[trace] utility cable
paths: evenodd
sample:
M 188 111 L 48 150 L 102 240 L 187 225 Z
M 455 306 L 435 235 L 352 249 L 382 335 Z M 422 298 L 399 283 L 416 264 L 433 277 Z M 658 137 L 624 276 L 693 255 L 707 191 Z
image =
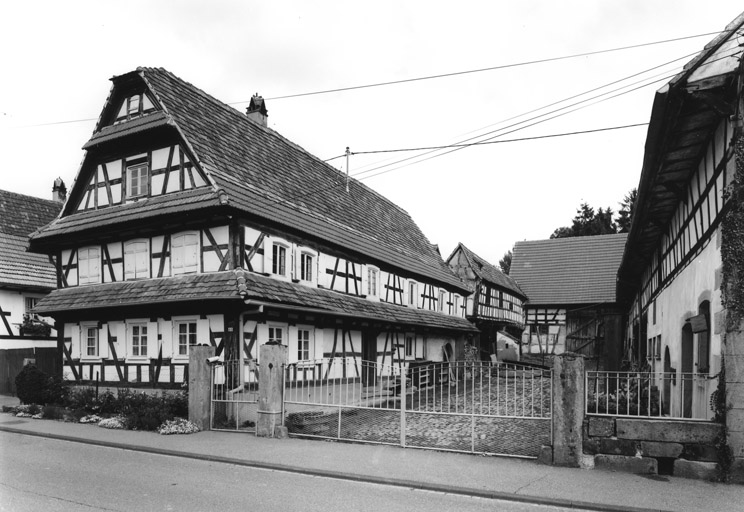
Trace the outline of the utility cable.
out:
M 673 42 L 707 36 L 720 34 L 720 31 L 714 32 L 639 44 L 581 53 L 555 57 L 546 58 L 470 70 L 439 74 L 420 77 L 352 86 L 294 94 L 266 98 L 266 100 L 277 100 L 339 92 L 406 83 L 414 82 L 489 71 L 557 61 L 620 51 Z M 251 100 L 228 103 L 231 105 L 247 103 Z

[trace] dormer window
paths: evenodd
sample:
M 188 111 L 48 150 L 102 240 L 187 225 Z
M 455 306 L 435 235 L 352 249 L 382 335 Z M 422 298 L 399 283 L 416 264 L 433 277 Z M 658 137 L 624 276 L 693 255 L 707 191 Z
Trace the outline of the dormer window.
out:
M 128 166 L 126 170 L 127 190 L 127 198 L 134 198 L 148 195 L 148 166 L 146 162 Z
M 128 97 L 124 99 L 117 115 L 116 122 L 122 122 L 152 112 L 156 110 L 155 106 L 145 93 L 140 93 Z

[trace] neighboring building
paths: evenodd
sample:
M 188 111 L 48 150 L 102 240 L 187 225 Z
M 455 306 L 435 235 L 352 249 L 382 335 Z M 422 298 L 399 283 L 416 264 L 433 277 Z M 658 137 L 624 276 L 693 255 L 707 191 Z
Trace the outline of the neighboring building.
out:
M 498 350 L 503 350 L 509 341 L 509 336 L 520 337 L 525 325 L 525 320 L 523 307 L 526 296 L 514 280 L 499 269 L 468 249 L 460 242 L 446 261 L 452 270 L 473 290 L 473 294 L 467 299 L 466 316 L 481 331 L 481 357 L 486 360 L 490 354 L 496 354 Z M 509 335 L 499 337 L 499 333 L 504 331 Z
M 354 179 L 349 181 L 339 172 L 267 127 L 265 103 L 255 95 L 246 116 L 161 68 L 141 68 L 112 79 L 113 86 L 91 139 L 85 145 L 86 155 L 61 217 L 31 237 L 32 250 L 57 256 L 59 287 L 36 306 L 39 312 L 53 316 L 64 327 L 58 343 L 64 355 L 64 378 L 84 382 L 98 379 L 109 384 L 178 386 L 187 379 L 189 348 L 196 343 L 216 345 L 218 354 L 228 359 L 257 358 L 259 345 L 269 342 L 287 344 L 290 363 L 308 364 L 318 358 L 348 357 L 402 367 L 417 359 L 442 360 L 446 349 L 456 357 L 477 331 L 465 318 L 463 306 L 468 291 L 406 212 Z
M 14 390 L 13 383 L 15 376 L 22 369 L 23 360 L 39 354 L 38 363 L 49 371 L 51 366 L 41 362 L 42 348 L 46 359 L 48 350 L 56 349 L 56 334 L 51 318 L 42 318 L 31 312 L 39 300 L 56 287 L 55 267 L 47 256 L 27 253 L 28 235 L 40 227 L 52 221 L 60 212 L 64 198 L 64 184 L 59 180 L 55 184 L 54 194 L 58 200 L 52 201 L 6 191 L 0 189 L 0 348 L 2 363 L 0 370 L 0 391 L 8 393 Z
M 619 367 L 622 344 L 622 312 L 617 305 L 616 290 L 617 273 L 627 238 L 626 234 L 603 235 L 517 242 L 514 247 L 510 275 L 528 297 L 526 308 L 526 327 L 522 336 L 522 353 L 555 354 L 566 352 L 580 353 L 594 359 L 604 369 L 611 370 Z
M 743 224 L 740 202 L 742 197 L 742 151 L 742 94 L 741 33 L 744 23 L 744 14 L 738 17 L 676 76 L 656 93 L 647 135 L 646 150 L 631 229 L 619 273 L 620 298 L 628 316 L 626 334 L 625 357 L 655 372 L 664 412 L 683 417 L 711 418 L 710 399 L 725 355 L 728 392 L 727 401 L 732 407 L 727 416 L 730 443 L 737 457 L 744 458 L 744 343 L 740 321 L 742 310 L 742 231 L 734 228 Z M 731 310 L 726 312 L 724 287 L 727 283 Z M 721 254 L 736 255 L 740 255 L 727 261 Z

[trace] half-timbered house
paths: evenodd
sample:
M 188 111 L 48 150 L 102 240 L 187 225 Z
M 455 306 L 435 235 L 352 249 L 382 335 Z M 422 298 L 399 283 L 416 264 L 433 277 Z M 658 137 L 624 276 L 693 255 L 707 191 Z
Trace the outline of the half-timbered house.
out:
M 465 318 L 466 286 L 454 275 L 408 214 L 402 209 L 354 179 L 347 181 L 344 175 L 267 127 L 267 107 L 259 96 L 253 98 L 246 114 L 239 112 L 161 68 L 142 68 L 116 77 L 92 137 L 84 146 L 85 157 L 60 217 L 31 237 L 31 249 L 56 257 L 58 289 L 37 305 L 37 311 L 56 318 L 65 378 L 83 382 L 97 379 L 113 385 L 178 385 L 185 381 L 190 345 L 213 344 L 221 357 L 256 359 L 259 345 L 269 342 L 287 344 L 290 364 L 303 364 L 319 358 L 349 357 L 403 367 L 415 359 L 441 360 L 446 344 L 455 352 L 477 331 Z
M 742 262 L 742 152 L 742 57 L 741 36 L 744 29 L 743 13 L 685 66 L 684 70 L 655 93 L 636 205 L 626 248 L 619 271 L 619 294 L 627 313 L 624 357 L 654 373 L 663 413 L 680 417 L 711 418 L 710 397 L 716 388 L 724 354 L 729 388 L 727 401 L 733 408 L 727 414 L 730 442 L 737 457 L 744 459 L 744 393 L 741 388 L 744 375 L 744 345 L 740 320 L 726 323 L 725 318 L 741 318 Z M 727 311 L 724 293 L 727 284 L 731 311 Z
M 499 336 L 499 332 L 505 331 L 508 335 L 521 337 L 525 324 L 525 320 L 523 307 L 526 297 L 517 284 L 511 277 L 470 250 L 460 242 L 446 261 L 451 268 L 474 292 L 467 298 L 466 309 L 466 317 L 480 329 L 481 357 L 487 359 L 489 355 L 504 349 L 509 336 Z
M 627 238 L 626 233 L 517 242 L 514 247 L 510 275 L 528 297 L 526 308 L 526 327 L 522 336 L 522 353 L 555 354 L 566 352 L 581 353 L 592 358 L 605 369 L 615 369 L 619 363 L 622 346 L 622 311 L 618 308 L 616 292 L 617 273 Z
M 57 346 L 52 318 L 43 318 L 31 312 L 38 301 L 56 287 L 55 267 L 52 261 L 45 255 L 26 253 L 29 234 L 50 222 L 59 214 L 64 198 L 64 185 L 61 180 L 57 180 L 53 193 L 57 200 L 46 200 L 36 197 L 0 190 L 0 391 L 8 393 L 13 392 L 13 382 L 16 375 L 22 368 L 24 360 L 34 359 L 39 366 L 50 372 L 54 370 L 53 364 Z

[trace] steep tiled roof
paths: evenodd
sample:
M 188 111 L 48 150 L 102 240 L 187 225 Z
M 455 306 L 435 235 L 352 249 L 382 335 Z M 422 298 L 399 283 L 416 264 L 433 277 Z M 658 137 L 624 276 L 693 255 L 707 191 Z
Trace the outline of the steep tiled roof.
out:
M 308 287 L 263 276 L 240 269 L 232 271 L 189 275 L 167 278 L 151 279 L 57 289 L 38 303 L 34 311 L 41 314 L 47 314 L 86 310 L 103 307 L 122 307 L 175 302 L 213 300 L 250 300 L 309 308 L 332 315 L 347 315 L 394 324 L 474 332 L 475 328 L 464 319 L 435 312 L 420 310 L 371 301 L 326 290 Z
M 25 237 L 40 227 L 50 223 L 59 213 L 63 205 L 57 202 L 7 191 L 0 189 L 0 232 L 13 235 Z
M 389 263 L 409 272 L 464 290 L 465 286 L 448 268 L 437 251 L 405 211 L 356 180 L 350 179 L 348 193 L 345 186 L 345 178 L 338 170 L 323 162 L 269 128 L 261 126 L 242 113 L 217 100 L 167 71 L 159 68 L 139 68 L 136 73 L 163 108 L 163 114 L 150 114 L 154 119 L 165 120 L 182 134 L 197 162 L 219 189 L 227 193 L 227 205 L 269 221 L 275 222 L 383 263 Z M 131 121 L 112 127 L 100 127 L 86 147 L 103 140 L 108 140 L 129 125 Z M 64 219 L 35 238 L 54 236 L 64 227 L 71 231 L 86 229 L 91 226 L 73 226 Z M 108 215 L 94 211 L 87 214 L 91 224 L 97 215 Z M 149 124 L 139 120 L 135 128 L 143 129 Z M 135 73 L 123 75 L 122 80 L 131 81 Z M 143 214 L 154 215 L 160 213 L 154 210 Z
M 498 268 L 476 254 L 461 243 L 459 243 L 455 251 L 459 248 L 464 254 L 470 263 L 471 268 L 478 278 L 490 283 L 511 291 L 523 297 L 526 295 L 520 288 L 516 281 L 510 276 L 504 273 Z
M 60 211 L 62 204 L 56 202 L 6 191 L 0 189 L 0 286 L 5 285 L 51 289 L 56 286 L 56 271 L 46 255 L 27 253 L 28 243 L 28 234 L 51 221 Z
M 627 233 L 595 236 L 563 238 L 545 240 L 517 242 L 514 248 L 510 274 L 526 294 L 530 305 L 591 304 L 616 301 L 616 283 L 618 270 L 627 238 Z

